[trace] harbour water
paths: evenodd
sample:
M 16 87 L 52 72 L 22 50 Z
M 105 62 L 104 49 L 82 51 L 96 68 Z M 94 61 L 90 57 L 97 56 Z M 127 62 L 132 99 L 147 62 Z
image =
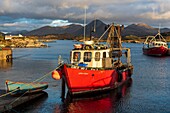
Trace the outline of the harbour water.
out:
M 79 98 L 70 100 L 70 98 L 66 96 L 66 99 L 63 103 L 60 98 L 61 94 L 61 80 L 56 81 L 51 78 L 51 73 L 46 79 L 42 80 L 49 83 L 49 88 L 44 92 L 47 92 L 47 95 L 30 103 L 15 109 L 10 112 L 27 113 L 57 113 L 61 112 L 76 113 L 135 113 L 170 113 L 170 95 L 170 56 L 164 57 L 154 57 L 146 56 L 142 54 L 142 44 L 128 43 L 124 43 L 123 46 L 131 48 L 132 63 L 134 66 L 134 72 L 132 76 L 132 80 L 129 81 L 129 83 L 118 89 L 110 92 L 98 95 L 94 97 L 83 98 Z M 13 55 L 14 59 L 10 62 L 0 61 L 0 89 L 5 91 L 5 80 L 22 81 L 31 82 L 49 73 L 57 67 L 57 61 L 58 55 L 62 56 L 64 60 L 69 62 L 69 52 L 73 47 L 74 41 L 68 40 L 58 40 L 52 43 L 48 43 L 49 48 L 18 48 L 13 50 Z

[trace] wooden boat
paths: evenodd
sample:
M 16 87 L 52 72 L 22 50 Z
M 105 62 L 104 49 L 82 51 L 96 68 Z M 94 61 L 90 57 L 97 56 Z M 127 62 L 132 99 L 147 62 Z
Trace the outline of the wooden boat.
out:
M 142 47 L 143 51 L 143 54 L 147 55 L 156 56 L 165 56 L 168 50 L 168 45 L 166 41 L 160 33 L 159 31 L 158 34 L 155 36 L 148 36 L 145 41 L 143 45 L 143 49 Z
M 44 82 L 29 82 L 31 83 L 27 82 L 15 82 L 7 80 L 6 79 L 7 92 L 11 92 L 12 95 L 18 94 L 29 93 L 39 92 L 48 88 L 48 83 Z
M 57 80 L 61 78 L 62 80 L 62 96 L 64 99 L 65 89 L 65 83 L 68 89 L 68 93 L 73 96 L 81 94 L 86 94 L 96 92 L 96 93 L 113 89 L 117 88 L 123 84 L 130 79 L 133 72 L 133 65 L 131 64 L 131 60 L 130 49 L 128 48 L 123 48 L 121 44 L 121 36 L 120 34 L 122 27 L 121 25 L 115 26 L 112 23 L 107 30 L 109 33 L 108 32 L 107 44 L 100 44 L 99 41 L 102 37 L 101 36 L 97 42 L 95 42 L 92 40 L 86 41 L 82 44 L 81 48 L 73 48 L 70 53 L 70 63 L 63 63 L 62 66 L 53 72 L 52 77 Z M 60 66 L 62 61 L 60 56 L 59 61 Z

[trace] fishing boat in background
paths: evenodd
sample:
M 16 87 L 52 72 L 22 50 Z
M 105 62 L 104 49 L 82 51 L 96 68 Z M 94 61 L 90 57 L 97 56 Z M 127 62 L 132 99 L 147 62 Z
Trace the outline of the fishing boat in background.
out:
M 39 92 L 48 88 L 48 83 L 44 82 L 16 82 L 8 80 L 6 80 L 7 92 L 11 92 L 12 95 L 14 95 L 26 93 L 32 93 Z
M 99 92 L 111 90 L 117 88 L 122 85 L 131 78 L 131 76 L 133 72 L 133 66 L 131 63 L 131 58 L 130 49 L 128 48 L 122 47 L 121 38 L 121 34 L 120 36 L 121 31 L 124 27 L 119 25 L 115 26 L 114 24 L 111 24 L 102 36 L 96 41 L 92 40 L 85 40 L 84 38 L 84 43 L 80 44 L 74 44 L 73 48 L 70 53 L 70 63 L 66 63 L 61 60 L 60 56 L 58 60 L 59 62 L 60 68 L 56 69 L 52 74 L 52 77 L 56 80 L 62 79 L 62 96 L 60 97 L 64 98 L 65 92 L 65 85 L 67 86 L 68 92 L 71 96 L 93 93 L 99 93 Z M 107 44 L 100 43 L 100 39 L 104 36 L 104 34 L 108 32 Z
M 142 51 L 143 49 L 143 54 L 147 55 L 156 56 L 165 56 L 167 54 L 168 48 L 168 44 L 167 42 L 160 33 L 159 31 L 158 34 L 154 36 L 148 36 L 145 41 L 143 45 Z

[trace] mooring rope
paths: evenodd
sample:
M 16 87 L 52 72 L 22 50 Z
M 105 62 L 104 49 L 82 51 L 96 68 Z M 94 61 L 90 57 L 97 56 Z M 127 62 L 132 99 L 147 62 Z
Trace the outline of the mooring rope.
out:
M 47 77 L 55 70 L 61 67 L 63 64 L 59 64 L 57 67 L 43 76 L 37 79 L 30 83 L 31 84 L 32 83 L 39 82 L 46 78 Z M 11 94 L 16 91 L 20 89 L 18 88 L 14 89 L 13 91 L 0 95 L 0 99 L 2 97 L 8 96 L 7 95 Z M 29 90 L 28 89 L 28 91 L 29 91 Z M 24 92 L 24 94 L 25 94 L 25 93 Z
M 10 105 L 17 101 L 18 100 L 27 93 L 29 92 L 29 90 L 27 91 L 17 98 L 8 105 Z
M 4 109 L 8 111 L 11 110 L 13 110 L 11 105 L 17 101 L 28 92 L 29 92 L 29 90 L 27 91 L 17 98 L 13 101 L 7 105 L 4 106 Z M 17 111 L 16 110 L 16 112 L 17 112 Z
M 43 76 L 37 79 L 30 83 L 30 84 L 36 82 L 41 81 L 47 77 L 50 73 L 59 68 L 63 65 L 62 63 L 60 64 L 53 70 L 49 72 Z M 31 90 L 27 90 L 27 91 L 13 101 L 8 105 L 4 106 L 6 109 L 7 110 L 13 110 L 11 106 L 10 108 L 11 105 L 17 101 L 27 93 Z M 10 92 L 0 95 L 0 99 L 2 97 L 8 96 L 7 95 L 11 94 L 16 91 L 20 89 L 19 87 L 14 90 Z M 15 111 L 16 113 L 18 112 L 16 111 Z
M 19 112 L 13 109 L 10 110 L 16 112 L 14 113 L 19 113 Z
M 17 88 L 16 89 L 10 92 L 0 95 L 0 99 L 2 97 L 8 96 L 7 95 L 11 94 L 16 91 L 20 89 Z
M 61 67 L 63 64 L 59 64 L 56 68 L 43 76 L 33 81 L 33 83 L 36 82 L 40 81 L 39 82 L 43 80 L 44 79 L 55 70 Z

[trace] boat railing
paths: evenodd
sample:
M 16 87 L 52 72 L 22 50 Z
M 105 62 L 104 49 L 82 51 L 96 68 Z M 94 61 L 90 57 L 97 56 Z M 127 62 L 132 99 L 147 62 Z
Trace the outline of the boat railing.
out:
M 167 42 L 160 33 L 158 33 L 154 36 L 147 36 L 146 40 L 145 40 L 144 44 L 147 44 L 154 41 L 161 41 L 167 43 Z M 160 37 L 158 39 L 155 37 Z
M 76 64 L 67 64 L 66 63 L 67 67 L 78 69 L 87 70 L 104 70 L 117 69 L 118 67 L 119 66 L 106 67 L 88 67 L 80 66 Z M 122 65 L 122 70 L 123 68 L 124 67 L 128 67 L 126 65 Z
M 133 65 L 131 63 L 131 55 L 130 48 L 112 48 L 112 52 L 116 51 L 120 51 L 122 52 L 120 53 L 125 55 L 126 58 L 126 62 L 128 66 L 129 66 Z M 125 50 L 124 54 L 123 52 L 121 51 L 124 51 Z M 118 57 L 120 57 L 119 55 Z
M 87 65 L 92 63 L 91 62 L 95 63 L 100 62 L 107 62 L 107 64 L 104 64 L 102 63 L 102 66 L 101 63 L 100 64 L 99 68 L 100 67 L 104 67 L 103 66 L 106 67 L 104 66 L 108 67 L 112 67 L 117 63 L 115 62 L 122 64 L 122 63 L 127 65 L 129 66 L 133 65 L 131 63 L 131 59 L 130 48 L 113 48 L 111 52 L 110 56 L 106 57 L 99 57 L 89 56 L 90 61 L 88 61 L 82 60 L 85 58 L 87 57 L 85 57 L 80 55 L 79 58 L 79 60 L 76 59 L 76 61 L 73 57 L 72 63 L 73 65 L 77 65 L 77 67 L 80 63 L 81 65 L 81 66 L 85 67 L 89 67 L 91 65 Z M 122 56 L 123 54 L 124 56 L 124 57 Z
M 159 31 L 158 34 L 154 37 L 157 37 L 158 36 L 160 41 L 167 42 L 160 33 Z
M 65 63 L 69 63 L 69 59 L 67 58 L 63 58 L 60 54 L 58 57 L 58 65 L 64 64 Z

